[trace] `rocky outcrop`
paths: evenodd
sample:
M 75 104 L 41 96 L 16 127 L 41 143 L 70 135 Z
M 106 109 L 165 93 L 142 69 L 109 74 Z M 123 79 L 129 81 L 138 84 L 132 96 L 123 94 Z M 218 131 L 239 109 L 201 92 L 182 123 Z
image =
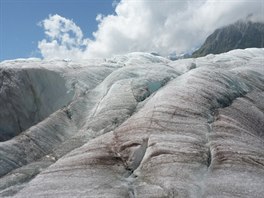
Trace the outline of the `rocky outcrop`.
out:
M 29 197 L 221 197 L 261 197 L 264 193 L 262 186 L 264 182 L 264 141 L 263 137 L 264 117 L 264 78 L 263 61 L 264 49 L 253 49 L 237 50 L 219 55 L 212 55 L 201 58 L 172 61 L 146 54 L 136 53 L 94 63 L 97 67 L 83 63 L 69 63 L 53 62 L 55 68 L 61 72 L 66 80 L 66 86 L 74 81 L 75 86 L 68 89 L 75 93 L 70 104 L 56 111 L 43 120 L 10 140 L 0 143 L 1 174 L 0 183 L 0 196 Z M 31 62 L 19 62 L 12 68 L 15 70 L 23 65 L 25 70 Z M 85 78 L 75 78 L 85 71 L 87 72 Z M 7 63 L 1 63 L 1 68 L 5 67 Z
M 196 51 L 191 55 L 194 57 L 199 57 L 204 56 L 210 54 L 218 54 L 230 51 L 231 50 L 238 49 L 253 48 L 251 47 L 264 48 L 264 23 L 253 22 L 249 21 L 239 21 L 235 23 L 225 27 L 220 28 L 216 30 L 207 38 L 202 46 Z

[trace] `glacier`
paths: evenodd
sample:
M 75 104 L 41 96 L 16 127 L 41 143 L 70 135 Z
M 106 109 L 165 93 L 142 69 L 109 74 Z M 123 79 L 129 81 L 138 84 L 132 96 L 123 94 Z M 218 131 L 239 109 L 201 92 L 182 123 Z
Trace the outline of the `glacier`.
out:
M 21 59 L 0 62 L 0 107 L 0 197 L 129 197 L 222 197 L 263 197 L 264 173 L 264 48 L 250 48 L 242 50 L 234 50 L 226 53 L 198 58 L 192 58 L 173 61 L 147 53 L 137 52 L 105 59 L 93 59 L 76 61 L 64 60 Z

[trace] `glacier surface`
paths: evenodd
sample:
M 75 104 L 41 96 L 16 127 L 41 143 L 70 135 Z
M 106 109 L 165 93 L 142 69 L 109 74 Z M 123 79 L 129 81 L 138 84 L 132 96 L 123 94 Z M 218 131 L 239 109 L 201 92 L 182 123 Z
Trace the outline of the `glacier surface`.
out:
M 235 50 L 218 55 L 172 61 L 146 53 L 132 53 L 107 59 L 93 59 L 82 61 L 25 59 L 0 62 L 0 197 L 7 197 L 132 197 L 222 197 L 252 197 L 263 198 L 264 192 L 264 49 L 251 48 L 243 50 Z

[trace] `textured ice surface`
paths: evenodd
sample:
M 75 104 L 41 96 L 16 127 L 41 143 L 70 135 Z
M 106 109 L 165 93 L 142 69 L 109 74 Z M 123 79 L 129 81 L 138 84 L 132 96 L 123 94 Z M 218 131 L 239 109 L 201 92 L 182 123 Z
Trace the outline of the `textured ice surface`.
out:
M 1 62 L 0 66 L 1 74 L 1 114 L 0 125 L 2 141 L 0 145 L 0 196 L 29 197 L 197 197 L 263 197 L 264 171 L 264 49 L 253 49 L 237 50 L 218 55 L 211 55 L 201 58 L 172 61 L 145 53 L 133 53 L 104 60 L 96 59 L 79 62 L 65 61 L 18 60 Z M 36 91 L 41 105 L 37 109 L 31 87 Z M 15 107 L 10 110 L 10 105 Z

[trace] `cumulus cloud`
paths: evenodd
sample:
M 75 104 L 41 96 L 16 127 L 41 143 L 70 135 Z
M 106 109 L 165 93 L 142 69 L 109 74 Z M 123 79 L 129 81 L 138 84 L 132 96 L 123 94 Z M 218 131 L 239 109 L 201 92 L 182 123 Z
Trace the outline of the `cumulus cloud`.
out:
M 250 16 L 251 20 L 258 21 L 264 21 L 264 4 L 263 0 L 220 0 L 197 0 L 175 1 L 168 0 L 158 1 L 143 0 L 139 1 L 123 0 L 118 3 L 115 0 L 115 15 L 110 15 L 104 16 L 100 14 L 96 17 L 98 24 L 98 30 L 93 33 L 94 39 L 92 40 L 84 38 L 81 29 L 75 25 L 73 21 L 64 18 L 58 15 L 51 16 L 42 22 L 47 38 L 39 42 L 39 48 L 44 58 L 50 58 L 56 56 L 56 58 L 75 58 L 108 57 L 113 55 L 126 53 L 135 51 L 156 52 L 162 55 L 167 55 L 173 52 L 180 53 L 184 53 L 193 50 L 201 44 L 209 34 L 219 27 L 230 24 L 240 19 Z
M 39 23 L 45 30 L 46 39 L 44 39 L 37 44 L 43 57 L 49 59 L 60 59 L 73 57 L 77 59 L 79 58 L 83 58 L 84 53 L 88 46 L 89 40 L 83 38 L 83 34 L 80 28 L 73 21 L 60 16 L 56 14 L 52 16 L 50 15 L 48 19 L 46 19 Z

